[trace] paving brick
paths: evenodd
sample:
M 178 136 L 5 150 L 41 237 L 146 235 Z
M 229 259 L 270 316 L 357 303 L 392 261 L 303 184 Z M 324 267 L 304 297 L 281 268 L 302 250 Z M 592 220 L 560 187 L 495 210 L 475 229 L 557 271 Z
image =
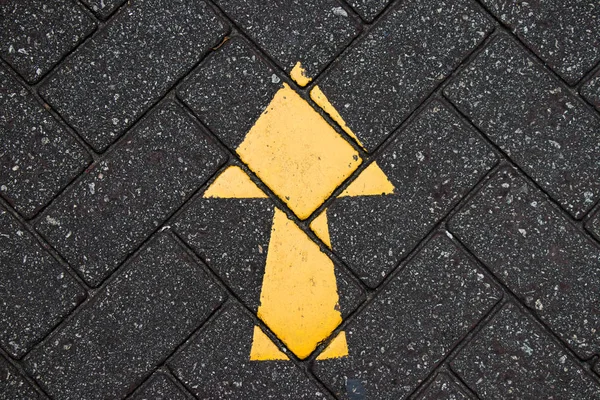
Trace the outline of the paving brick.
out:
M 29 353 L 24 360 L 26 369 L 43 387 L 47 393 L 56 399 L 120 399 L 137 386 L 206 319 L 221 302 L 223 297 L 218 288 L 195 262 L 167 235 L 161 234 L 129 264 L 127 268 L 73 318 L 49 339 Z
M 89 143 L 97 150 L 103 150 L 130 126 L 203 56 L 205 52 L 218 43 L 225 31 L 223 25 L 204 1 L 193 1 L 141 0 L 133 2 L 98 34 L 83 46 L 59 68 L 58 72 L 41 87 L 40 93 L 75 129 Z
M 91 162 L 91 158 L 77 141 L 38 103 L 30 92 L 0 66 L 0 138 L 3 148 L 0 158 L 0 192 L 6 200 L 24 216 L 30 219 L 42 207 L 48 203 L 52 198 Z
M 586 107 L 515 42 L 507 36 L 500 34 L 445 90 L 446 94 L 475 124 L 548 193 L 576 218 L 581 217 L 600 197 L 600 165 L 597 161 L 600 157 L 600 117 Z
M 0 277 L 0 294 L 0 345 L 14 357 L 20 357 L 41 339 L 85 298 L 85 292 L 76 282 L 40 245 L 30 232 L 26 231 L 7 211 L 0 207 Z
M 126 0 L 81 0 L 84 4 L 88 6 L 97 16 L 103 19 L 107 18 L 119 7 L 124 4 Z
M 348 2 L 356 11 L 361 17 L 367 21 L 372 21 L 385 7 L 391 0 L 348 0 Z
M 488 9 L 500 19 L 555 71 L 571 84 L 575 83 L 600 60 L 600 37 L 596 34 L 600 29 L 600 8 L 595 0 L 564 1 L 560 0 L 516 2 L 509 0 L 482 0 Z
M 582 95 L 600 111 L 600 70 L 582 87 L 581 91 Z
M 352 399 L 355 392 L 362 392 L 364 398 L 393 399 L 405 399 L 456 344 L 499 299 L 500 293 L 466 256 L 443 235 L 437 235 L 370 304 L 345 327 L 349 357 L 319 361 L 313 366 L 317 376 L 331 388 L 339 398 Z
M 48 2 L 41 0 L 8 0 L 0 3 L 0 12 L 3 16 L 0 20 L 0 55 L 18 71 L 24 78 L 30 82 L 36 81 L 44 75 L 67 54 L 77 46 L 79 42 L 94 30 L 96 25 L 91 17 L 86 14 L 76 1 L 69 0 Z
M 529 307 L 533 310 L 579 354 L 584 358 L 600 351 L 600 339 L 597 334 L 600 329 L 600 317 L 597 300 L 600 295 L 600 271 L 597 266 L 600 259 L 600 249 L 589 239 L 571 224 L 569 220 L 551 205 L 547 199 L 510 169 L 503 169 L 457 214 L 450 220 L 450 229 L 500 279 Z
M 266 109 L 274 95 L 282 86 L 281 80 L 277 75 L 251 48 L 246 41 L 238 37 L 234 37 L 205 59 L 184 86 L 178 89 L 178 95 L 211 130 L 231 149 L 236 149 L 243 140 L 261 114 Z
M 600 241 L 600 211 L 597 211 L 593 217 L 587 222 L 586 227 L 587 227 L 589 231 L 591 231 L 594 236 Z
M 35 400 L 40 398 L 35 390 L 5 358 L 0 355 L 0 400 Z
M 87 171 L 85 177 L 47 208 L 36 227 L 70 263 L 90 285 L 96 286 L 105 278 L 144 240 L 201 185 L 213 174 L 224 160 L 224 156 L 215 143 L 205 136 L 193 119 L 174 103 L 169 102 L 155 110 L 113 151 Z
M 422 394 L 418 399 L 421 400 L 468 400 L 470 399 L 458 385 L 445 373 L 439 373 L 435 379 Z
M 431 1 L 401 1 L 398 8 L 385 17 L 365 38 L 351 48 L 345 57 L 329 71 L 319 85 L 322 91 L 363 145 L 370 151 L 377 147 L 424 99 L 485 37 L 494 25 L 468 0 L 435 0 Z
M 249 359 L 254 325 L 252 320 L 238 305 L 229 304 L 219 316 L 204 326 L 198 336 L 169 362 L 169 366 L 177 377 L 198 397 L 206 400 L 237 399 L 321 399 L 325 398 L 316 386 L 290 361 L 253 361 Z
M 336 0 L 326 0 L 318 2 L 309 2 L 294 0 L 272 0 L 267 3 L 257 0 L 217 0 L 216 3 L 263 49 L 287 72 L 292 74 L 302 86 L 315 76 L 344 49 L 359 32 L 359 26 L 340 5 Z M 293 69 L 299 62 L 306 72 L 301 77 L 298 68 Z
M 442 216 L 483 177 L 486 172 L 495 163 L 496 157 L 472 129 L 439 101 L 434 101 L 425 108 L 412 124 L 398 134 L 398 138 L 375 161 L 394 187 L 393 194 L 380 196 L 338 197 L 326 210 L 332 249 L 339 256 L 371 287 L 376 287 L 398 263 L 433 227 Z
M 580 366 L 537 324 L 529 317 L 517 310 L 515 306 L 508 304 L 499 313 L 452 362 L 452 367 L 471 389 L 475 391 L 482 399 L 532 399 L 536 398 L 555 399 L 600 399 L 600 385 Z
M 139 389 L 131 396 L 130 400 L 190 400 L 190 397 L 175 384 L 170 376 L 164 373 L 157 372 Z

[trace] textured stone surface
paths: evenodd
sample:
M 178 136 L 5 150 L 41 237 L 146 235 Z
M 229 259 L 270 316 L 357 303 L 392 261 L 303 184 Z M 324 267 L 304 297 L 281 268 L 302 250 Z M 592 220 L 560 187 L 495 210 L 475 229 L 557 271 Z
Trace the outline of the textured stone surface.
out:
M 359 29 L 357 24 L 340 5 L 336 0 L 325 0 L 316 2 L 293 0 L 273 0 L 266 2 L 255 0 L 217 0 L 216 3 L 263 49 L 288 73 L 292 70 L 296 63 L 300 61 L 308 77 L 315 77 L 358 33 Z
M 458 385 L 445 373 L 440 373 L 422 394 L 417 398 L 420 400 L 468 400 L 470 399 Z
M 349 353 L 348 357 L 315 362 L 314 371 L 341 399 L 356 399 L 355 392 L 363 392 L 364 398 L 391 399 L 403 399 L 407 397 L 457 342 L 494 305 L 500 295 L 487 278 L 443 235 L 437 235 L 428 244 L 374 300 L 369 306 L 345 327 Z
M 224 160 L 224 156 L 214 143 L 204 135 L 200 127 L 176 104 L 170 102 L 154 110 L 150 116 L 138 126 L 132 134 L 113 151 L 87 171 L 85 177 L 49 207 L 36 227 L 61 253 L 89 284 L 96 286 L 111 273 L 123 260 L 200 186 L 213 174 Z
M 51 396 L 57 399 L 120 399 L 144 380 L 146 376 L 198 327 L 222 301 L 222 295 L 217 287 L 196 263 L 169 237 L 163 234 L 151 242 L 126 269 L 73 318 L 42 345 L 35 348 L 25 359 L 26 368 Z
M 2 147 L 0 154 L 0 194 L 25 217 L 30 218 L 42 207 L 48 203 L 56 194 L 82 171 L 91 159 L 80 144 L 38 103 L 30 92 L 0 66 L 0 140 Z
M 35 238 L 6 211 L 0 206 L 0 345 L 14 357 L 20 357 L 47 334 L 85 297 L 85 292 L 67 272 L 40 245 Z
M 575 83 L 600 60 L 600 37 L 598 33 L 600 29 L 600 5 L 594 0 L 563 1 L 559 0 L 515 2 L 511 0 L 483 0 L 483 3 L 537 54 L 553 69 L 571 84 Z
M 483 399 L 496 399 L 500 400 L 517 399 L 600 399 L 600 385 L 563 349 L 529 317 L 517 310 L 515 306 L 508 304 L 494 318 L 452 362 L 452 367 L 465 382 Z
M 41 89 L 40 93 L 67 121 L 89 143 L 97 150 L 103 150 L 129 127 L 180 78 L 187 73 L 210 47 L 216 45 L 224 33 L 223 25 L 211 9 L 202 1 L 141 0 L 133 2 L 97 35 L 76 52 Z
M 443 215 L 447 213 L 456 202 L 477 183 L 495 162 L 495 156 L 471 128 L 439 101 L 434 101 L 406 129 L 398 133 L 398 138 L 375 160 L 394 187 L 394 194 L 380 196 L 338 197 L 326 210 L 333 251 L 337 254 L 370 286 L 375 287 L 427 233 Z
M 35 400 L 40 398 L 37 393 L 32 387 L 6 359 L 0 355 L 0 400 Z
M 266 108 L 275 94 L 282 86 L 281 80 L 269 66 L 253 51 L 245 40 L 235 37 L 226 43 L 216 52 L 207 57 L 186 84 L 178 90 L 178 95 L 194 112 L 229 148 L 234 149 L 242 142 L 246 134 Z
M 324 395 L 291 361 L 250 361 L 249 357 L 252 341 L 253 321 L 238 305 L 230 304 L 215 319 L 210 321 L 190 343 L 169 362 L 169 366 L 180 380 L 199 398 L 207 400 L 236 399 L 246 399 L 250 400 L 261 399 L 325 399 Z
M 127 0 L 81 0 L 84 4 L 88 6 L 97 16 L 104 19 L 108 17 L 111 13 L 115 11 L 115 9 L 122 5 Z
M 591 208 L 600 195 L 600 118 L 546 71 L 513 40 L 505 35 L 501 35 L 471 63 L 445 91 L 446 95 L 515 162 L 571 214 L 578 218 Z
M 92 18 L 86 14 L 76 1 L 69 0 L 57 1 L 29 0 L 7 0 L 0 2 L 0 55 L 9 63 L 28 81 L 36 81 L 44 75 L 62 58 L 72 50 L 96 27 Z
M 349 50 L 346 56 L 328 72 L 323 81 L 318 84 L 320 88 L 369 152 L 379 145 L 424 99 L 484 38 L 492 28 L 492 23 L 467 0 L 403 1 L 396 10 L 388 15 L 363 39 Z
M 591 231 L 594 236 L 600 241 L 600 211 L 596 211 L 595 215 L 587 222 L 586 227 L 587 227 L 589 231 Z
M 568 219 L 559 212 L 534 188 L 530 186 L 511 169 L 502 169 L 450 222 L 450 229 L 500 279 L 529 307 L 533 310 L 579 354 L 585 358 L 600 351 L 600 339 L 597 333 L 600 329 L 599 299 L 600 295 L 600 248 L 573 226 Z
M 348 0 L 348 2 L 355 10 L 359 15 L 367 21 L 372 21 L 385 7 L 391 0 Z
M 169 375 L 159 372 L 150 377 L 148 381 L 131 396 L 130 400 L 190 400 L 190 398 L 177 386 Z
M 585 83 L 581 90 L 582 95 L 600 111 L 600 71 L 598 71 L 589 81 Z

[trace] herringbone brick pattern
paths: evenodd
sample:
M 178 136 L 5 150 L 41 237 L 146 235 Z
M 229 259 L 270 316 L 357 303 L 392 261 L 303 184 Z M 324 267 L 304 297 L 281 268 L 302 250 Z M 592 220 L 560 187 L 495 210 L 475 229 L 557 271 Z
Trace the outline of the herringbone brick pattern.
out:
M 457 0 L 325 0 L 321 1 L 259 0 L 4 0 L 0 10 L 0 399 L 409 399 L 600 399 L 600 3 L 594 0 L 563 1 Z M 246 136 L 279 92 L 290 88 L 347 142 L 348 166 L 313 179 L 316 184 L 331 173 L 340 183 L 304 216 L 252 156 Z M 341 320 L 303 357 L 266 313 L 261 289 L 274 242 L 276 218 L 288 219 L 283 225 L 331 264 L 339 298 L 335 309 Z M 248 196 L 215 196 L 211 189 L 225 171 L 249 176 L 254 188 Z M 348 193 L 377 167 L 390 185 L 385 195 L 353 196 Z M 252 360 L 258 330 L 283 358 Z M 342 336 L 348 354 L 326 356 Z

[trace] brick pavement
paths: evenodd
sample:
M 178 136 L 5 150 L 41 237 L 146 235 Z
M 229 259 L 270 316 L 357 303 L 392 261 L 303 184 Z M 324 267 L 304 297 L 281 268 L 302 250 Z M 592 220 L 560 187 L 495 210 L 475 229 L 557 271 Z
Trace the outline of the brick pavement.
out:
M 425 399 L 600 399 L 600 5 L 597 1 L 413 0 L 324 0 L 319 2 L 234 0 L 7 0 L 0 2 L 0 400 L 41 399 Z

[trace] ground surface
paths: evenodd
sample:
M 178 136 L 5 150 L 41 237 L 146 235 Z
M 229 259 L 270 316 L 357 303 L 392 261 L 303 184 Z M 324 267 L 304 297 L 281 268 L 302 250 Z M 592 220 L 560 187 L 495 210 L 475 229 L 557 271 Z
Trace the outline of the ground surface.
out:
M 205 0 L 0 0 L 0 399 L 457 399 L 600 399 L 600 4 L 595 0 L 512 1 L 508 0 Z

